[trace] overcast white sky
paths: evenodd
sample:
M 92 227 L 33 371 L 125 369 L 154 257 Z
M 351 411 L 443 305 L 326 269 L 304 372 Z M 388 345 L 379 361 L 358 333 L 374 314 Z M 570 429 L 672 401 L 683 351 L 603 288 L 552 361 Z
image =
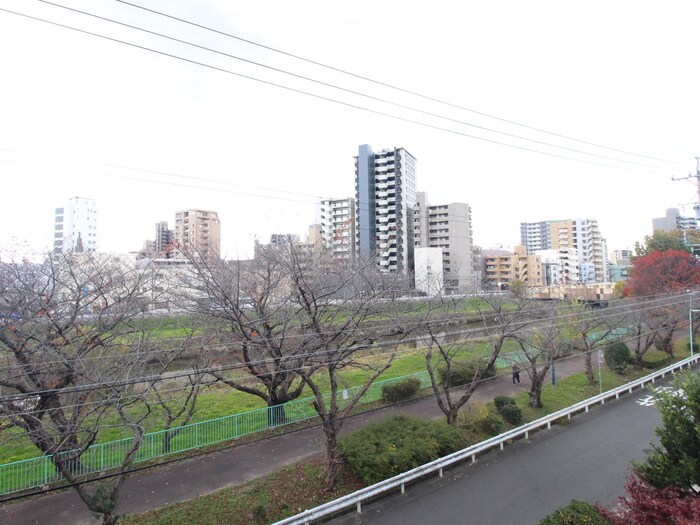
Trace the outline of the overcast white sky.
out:
M 0 7 L 192 60 L 187 61 L 0 11 L 0 243 L 16 236 L 39 248 L 51 245 L 54 208 L 75 195 L 97 198 L 101 215 L 101 245 L 105 251 L 132 252 L 153 235 L 155 221 L 168 220 L 173 226 L 175 210 L 197 207 L 218 210 L 222 224 L 222 250 L 230 258 L 250 256 L 255 237 L 267 242 L 271 233 L 305 234 L 319 197 L 348 197 L 354 193 L 353 157 L 361 143 L 375 148 L 404 147 L 417 158 L 417 185 L 433 203 L 466 202 L 472 206 L 474 242 L 484 247 L 518 244 L 520 222 L 572 218 L 596 218 L 610 249 L 628 248 L 651 232 L 651 218 L 664 215 L 666 208 L 690 205 L 697 200 L 695 181 L 671 181 L 695 171 L 695 156 L 700 154 L 700 115 L 697 29 L 700 7 L 698 1 L 431 1 L 324 1 L 128 0 L 187 20 L 465 108 L 644 157 L 571 141 L 373 84 L 111 0 L 54 0 L 58 3 L 352 90 L 374 99 L 306 81 L 225 56 L 33 0 L 1 0 Z M 236 75 L 245 75 L 347 103 L 341 105 Z M 349 104 L 429 124 L 432 128 L 362 110 Z M 377 98 L 449 118 L 442 119 L 384 103 Z M 467 135 L 550 153 L 546 155 L 472 138 Z M 481 129 L 477 126 L 551 144 L 542 144 Z

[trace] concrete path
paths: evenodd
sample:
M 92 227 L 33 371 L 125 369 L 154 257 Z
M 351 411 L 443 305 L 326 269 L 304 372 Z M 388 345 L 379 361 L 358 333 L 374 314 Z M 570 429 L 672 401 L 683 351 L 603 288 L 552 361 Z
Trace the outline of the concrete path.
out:
M 118 508 L 118 514 L 130 514 L 139 513 L 175 502 L 189 499 L 263 476 L 280 468 L 321 452 L 323 448 L 323 434 L 319 428 L 311 428 L 214 453 L 135 474 L 127 480 L 122 490 Z M 77 525 L 98 523 L 72 489 L 31 499 L 0 506 L 0 523 L 7 525 Z M 434 399 L 430 397 L 397 407 L 392 407 L 349 419 L 344 426 L 344 432 L 361 427 L 371 421 L 385 418 L 396 413 L 405 413 L 428 418 L 438 418 L 443 417 Z M 487 382 L 478 389 L 472 399 L 480 401 L 488 401 L 499 395 L 510 395 L 529 389 L 528 375 L 521 371 L 521 384 L 513 385 L 510 373 L 499 376 Z M 583 370 L 582 358 L 576 358 L 557 363 L 555 376 L 560 379 Z

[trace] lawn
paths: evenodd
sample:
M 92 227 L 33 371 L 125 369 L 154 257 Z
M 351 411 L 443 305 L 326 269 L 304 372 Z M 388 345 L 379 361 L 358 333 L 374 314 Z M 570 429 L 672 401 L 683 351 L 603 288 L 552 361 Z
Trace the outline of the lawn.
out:
M 126 518 L 123 523 L 131 525 L 186 524 L 193 522 L 206 524 L 223 523 L 269 523 L 300 512 L 354 491 L 362 486 L 347 465 L 343 465 L 341 480 L 333 493 L 325 496 L 321 493 L 322 466 L 320 460 L 301 462 L 240 486 L 232 487 L 204 496 Z M 548 383 L 544 388 L 542 397 L 544 405 L 543 409 L 532 409 L 527 406 L 528 399 L 526 392 L 515 396 L 518 406 L 522 409 L 525 421 L 530 421 L 564 408 L 598 393 L 599 385 L 589 386 L 584 373 L 578 373 L 557 381 L 556 387 Z M 629 368 L 623 376 L 601 367 L 603 390 L 608 390 L 647 374 L 649 370 L 637 371 Z M 667 364 L 667 356 L 653 349 L 648 355 L 649 367 L 658 368 Z M 676 346 L 676 359 L 687 357 L 689 353 L 684 342 Z M 489 436 L 475 436 L 465 429 L 465 434 L 470 436 L 473 444 Z M 303 490 L 298 489 L 303 483 Z

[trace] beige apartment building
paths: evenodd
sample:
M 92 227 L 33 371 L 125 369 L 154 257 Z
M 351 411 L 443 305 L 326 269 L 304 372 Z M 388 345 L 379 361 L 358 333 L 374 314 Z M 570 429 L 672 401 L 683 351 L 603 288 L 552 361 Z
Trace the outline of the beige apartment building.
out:
M 189 254 L 193 254 L 207 260 L 214 260 L 220 258 L 220 222 L 217 212 L 197 209 L 192 209 L 176 212 L 175 228 L 176 258 L 184 258 Z
M 605 241 L 602 237 L 596 220 L 589 219 L 556 220 L 550 223 L 551 233 L 551 249 L 560 250 L 567 248 L 574 248 L 578 254 L 579 274 L 580 282 L 585 283 L 607 282 L 607 249 Z
M 507 289 L 512 281 L 520 281 L 530 287 L 538 287 L 543 285 L 542 263 L 539 255 L 528 255 L 526 249 L 522 246 L 517 246 L 514 253 L 496 253 L 483 250 L 484 272 L 484 284 L 494 288 Z

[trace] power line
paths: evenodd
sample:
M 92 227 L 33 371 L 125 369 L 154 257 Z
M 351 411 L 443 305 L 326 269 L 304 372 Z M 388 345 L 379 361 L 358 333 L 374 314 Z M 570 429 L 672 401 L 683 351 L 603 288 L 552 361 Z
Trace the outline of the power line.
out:
M 616 152 L 671 164 L 678 163 L 646 155 L 610 147 L 549 131 L 462 106 L 403 88 L 313 60 L 276 48 L 246 39 L 230 33 L 219 30 L 162 12 L 123 0 L 116 0 L 120 3 L 193 26 L 255 46 L 333 71 L 414 96 L 451 107 L 535 131 L 557 137 Z
M 288 91 L 350 108 L 439 131 L 489 143 L 556 158 L 587 164 L 640 173 L 657 173 L 608 164 L 544 151 L 466 133 L 456 130 L 435 125 L 369 108 L 356 104 L 340 100 L 255 77 L 234 71 L 145 46 L 49 20 L 0 7 L 0 11 L 70 30 L 107 40 L 196 65 Z
M 640 166 L 657 168 L 648 164 L 631 161 L 585 151 L 548 142 L 530 138 L 478 125 L 395 102 L 384 98 L 378 97 L 299 74 L 215 49 L 134 25 L 46 0 L 36 0 L 42 3 L 98 19 L 180 43 L 263 68 L 344 92 L 403 109 L 481 130 L 537 144 L 556 148 L 575 153 L 583 154 L 607 160 Z

